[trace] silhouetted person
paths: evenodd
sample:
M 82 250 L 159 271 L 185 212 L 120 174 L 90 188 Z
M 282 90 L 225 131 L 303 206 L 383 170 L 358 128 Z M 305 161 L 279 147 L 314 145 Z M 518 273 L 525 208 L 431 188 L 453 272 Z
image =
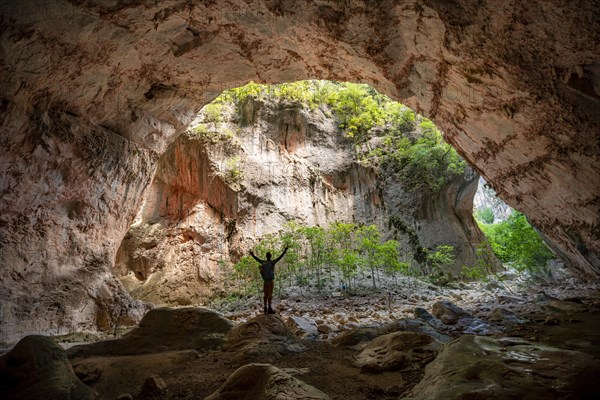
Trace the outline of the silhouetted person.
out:
M 264 313 L 274 314 L 275 312 L 272 308 L 272 298 L 274 286 L 274 272 L 275 264 L 283 258 L 288 249 L 287 245 L 286 247 L 280 256 L 274 260 L 271 259 L 272 256 L 270 252 L 266 252 L 266 260 L 262 260 L 255 256 L 251 250 L 250 255 L 258 262 L 260 263 L 260 272 L 263 279 L 263 289 L 264 295 L 263 299 L 264 303 Z

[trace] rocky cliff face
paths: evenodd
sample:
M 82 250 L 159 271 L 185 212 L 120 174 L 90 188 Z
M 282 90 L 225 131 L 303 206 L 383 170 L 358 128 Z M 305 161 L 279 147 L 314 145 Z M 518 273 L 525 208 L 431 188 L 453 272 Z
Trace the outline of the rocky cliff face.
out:
M 67 309 L 59 327 L 68 327 L 82 312 L 89 316 L 81 326 L 95 327 L 95 312 L 88 311 L 100 292 L 115 305 L 119 287 L 101 289 L 105 282 L 115 282 L 103 265 L 113 263 L 113 257 L 141 202 L 140 192 L 151 182 L 156 160 L 191 121 L 196 111 L 224 89 L 251 81 L 278 82 L 311 78 L 366 82 L 436 121 L 462 155 L 478 170 L 509 205 L 524 212 L 564 256 L 578 275 L 591 279 L 600 276 L 599 196 L 600 54 L 598 50 L 600 13 L 596 2 L 557 0 L 499 4 L 495 1 L 343 2 L 215 2 L 195 5 L 184 1 L 107 3 L 58 1 L 42 3 L 32 1 L 4 2 L 0 10 L 0 110 L 3 114 L 0 160 L 2 166 L 1 289 L 3 317 L 0 335 L 5 338 L 48 329 L 62 318 L 43 321 L 35 328 L 31 315 L 52 314 L 45 306 L 35 314 L 38 304 L 52 303 L 46 294 L 58 291 L 56 309 Z M 53 125 L 42 135 L 32 127 L 51 110 L 81 128 L 73 132 L 54 153 L 25 144 L 60 135 Z M 84 222 L 60 216 L 56 200 L 62 194 L 81 194 L 87 218 Z M 87 156 L 80 153 L 81 141 L 112 137 L 118 145 L 110 146 L 101 141 Z M 78 177 L 52 185 L 46 183 L 67 172 Z M 103 254 L 100 268 L 86 261 L 88 254 Z M 61 246 L 57 247 L 36 229 L 43 226 Z M 17 184 L 19 177 L 29 176 L 30 185 Z M 64 282 L 84 282 L 62 290 Z M 105 317 L 115 322 L 112 312 Z
M 155 178 L 136 221 L 126 236 L 117 254 L 116 273 L 135 298 L 161 304 L 176 305 L 197 303 L 223 291 L 231 272 L 223 266 L 245 254 L 266 234 L 278 233 L 289 220 L 308 226 L 326 226 L 335 221 L 375 224 L 388 237 L 400 241 L 402 258 L 415 266 L 424 263 L 424 249 L 434 249 L 439 245 L 453 245 L 457 257 L 454 273 L 458 275 L 461 265 L 477 265 L 474 248 L 483 238 L 472 217 L 472 200 L 478 184 L 478 175 L 468 167 L 465 173 L 438 190 L 429 192 L 411 190 L 406 182 L 388 177 L 362 165 L 358 158 L 355 145 L 338 126 L 338 122 L 326 105 L 312 109 L 298 102 L 274 98 L 260 100 L 249 97 L 239 107 L 228 102 L 222 122 L 205 124 L 203 113 L 191 126 L 189 132 L 179 137 L 160 160 Z
M 495 220 L 500 221 L 506 220 L 513 212 L 512 208 L 502 201 L 490 187 L 486 183 L 484 179 L 480 178 L 477 191 L 476 191 L 474 199 L 474 209 L 476 210 L 491 209 L 494 215 Z

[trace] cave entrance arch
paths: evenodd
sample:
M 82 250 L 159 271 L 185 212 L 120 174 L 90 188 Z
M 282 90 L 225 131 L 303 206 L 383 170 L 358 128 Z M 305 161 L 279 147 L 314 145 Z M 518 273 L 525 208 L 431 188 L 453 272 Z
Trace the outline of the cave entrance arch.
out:
M 3 7 L 1 96 L 3 188 L 2 215 L 2 321 L 0 336 L 6 339 L 30 333 L 104 326 L 119 319 L 129 304 L 141 314 L 109 271 L 119 245 L 137 211 L 142 194 L 151 181 L 158 158 L 190 122 L 199 104 L 206 104 L 225 88 L 240 86 L 252 80 L 273 83 L 313 78 L 367 83 L 435 121 L 458 151 L 480 172 L 508 204 L 524 212 L 579 274 L 593 280 L 600 272 L 599 206 L 600 166 L 598 145 L 600 109 L 598 90 L 600 57 L 597 47 L 599 13 L 593 1 L 572 8 L 567 1 L 558 1 L 555 8 L 536 1 L 499 8 L 494 0 L 471 6 L 438 1 L 360 2 L 245 2 L 193 4 L 186 2 L 145 4 L 55 1 L 41 6 L 32 0 Z
M 443 135 L 431 121 L 365 85 L 324 81 L 301 81 L 276 85 L 260 85 L 252 82 L 242 87 L 226 90 L 201 110 L 184 134 L 180 135 L 161 157 L 151 186 L 140 210 L 117 252 L 114 272 L 134 298 L 162 306 L 202 304 L 223 293 L 226 297 L 244 295 L 260 281 L 254 261 L 249 259 L 248 250 L 272 242 L 271 253 L 279 251 L 270 235 L 278 236 L 283 229 L 296 245 L 291 252 L 293 264 L 284 263 L 277 284 L 302 290 L 302 286 L 309 283 L 322 290 L 323 284 L 318 276 L 332 267 L 337 273 L 326 273 L 328 290 L 336 290 L 343 280 L 346 287 L 353 286 L 350 276 L 340 270 L 344 257 L 315 266 L 315 259 L 301 249 L 315 247 L 304 227 L 320 227 L 324 242 L 335 247 L 336 241 L 328 240 L 330 229 L 338 222 L 355 224 L 353 238 L 348 237 L 349 253 L 361 258 L 370 253 L 371 259 L 356 263 L 355 277 L 370 274 L 372 280 L 361 284 L 374 288 L 399 273 L 430 274 L 441 282 L 461 278 L 466 266 L 476 268 L 480 263 L 479 248 L 485 239 L 472 218 L 472 204 L 479 177 L 443 139 Z M 360 238 L 367 226 L 377 231 L 369 234 L 379 244 L 386 243 L 399 253 L 389 264 L 398 269 L 380 268 L 371 251 L 361 247 Z M 443 266 L 429 261 L 442 247 L 448 252 Z M 501 266 L 490 253 L 487 267 L 490 273 Z

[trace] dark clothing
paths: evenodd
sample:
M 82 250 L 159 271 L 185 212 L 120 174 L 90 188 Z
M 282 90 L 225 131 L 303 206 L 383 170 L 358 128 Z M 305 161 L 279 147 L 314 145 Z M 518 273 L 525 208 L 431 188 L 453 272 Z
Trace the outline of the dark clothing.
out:
M 252 253 L 250 253 L 255 260 L 260 263 L 260 272 L 262 277 L 264 281 L 271 281 L 275 278 L 274 274 L 275 264 L 286 254 L 287 247 L 283 252 L 277 259 L 273 260 L 269 259 L 265 260 L 260 259 Z

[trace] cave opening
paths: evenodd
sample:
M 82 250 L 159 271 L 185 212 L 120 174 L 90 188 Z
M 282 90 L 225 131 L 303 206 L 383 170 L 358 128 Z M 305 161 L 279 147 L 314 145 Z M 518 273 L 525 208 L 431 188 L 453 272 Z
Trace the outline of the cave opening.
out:
M 182 136 L 169 147 L 162 158 L 144 204 L 116 254 L 115 273 L 134 298 L 165 306 L 215 303 L 223 307 L 227 298 L 238 307 L 260 302 L 261 290 L 258 266 L 248 253 L 252 249 L 261 256 L 288 246 L 291 250 L 278 268 L 275 293 L 282 299 L 298 293 L 347 292 L 381 293 L 399 284 L 398 277 L 420 276 L 436 284 L 466 279 L 468 270 L 482 269 L 478 250 L 485 242 L 472 217 L 472 203 L 479 176 L 444 140 L 442 132 L 430 120 L 364 84 L 312 80 L 270 85 L 251 83 L 224 91 L 198 113 Z M 486 257 L 487 275 L 502 269 L 492 254 Z
M 149 397 L 218 399 L 250 389 L 235 387 L 236 382 L 265 383 L 251 390 L 300 391 L 299 398 L 374 398 L 531 397 L 595 398 L 599 354 L 597 278 L 600 274 L 599 131 L 600 123 L 598 38 L 600 15 L 597 2 L 537 1 L 506 3 L 426 0 L 381 2 L 347 1 L 158 2 L 50 1 L 43 4 L 27 0 L 0 5 L 0 148 L 0 353 L 7 352 L 14 342 L 30 334 L 53 336 L 66 348 L 68 341 L 94 342 L 142 322 L 120 339 L 72 347 L 66 353 L 48 336 L 28 336 L 0 358 L 0 398 L 97 398 L 119 398 Z M 501 278 L 476 283 L 453 281 L 441 274 L 437 282 L 427 283 L 396 274 L 401 290 L 346 297 L 342 290 L 357 286 L 352 275 L 343 286 L 328 287 L 328 269 L 308 276 L 289 274 L 294 282 L 322 285 L 327 301 L 315 304 L 283 298 L 279 305 L 286 318 L 232 312 L 230 318 L 196 307 L 198 292 L 187 281 L 209 287 L 221 278 L 198 268 L 174 280 L 154 268 L 156 263 L 196 262 L 218 271 L 227 260 L 211 259 L 203 250 L 214 246 L 210 229 L 216 229 L 224 248 L 239 242 L 242 218 L 252 222 L 251 210 L 261 205 L 260 190 L 236 203 L 243 181 L 242 158 L 229 157 L 211 174 L 189 174 L 210 165 L 209 153 L 198 159 L 187 145 L 173 146 L 193 120 L 198 104 L 206 104 L 226 88 L 249 82 L 286 82 L 308 78 L 366 82 L 436 122 L 452 145 L 510 206 L 523 211 L 568 269 L 586 282 L 564 275 L 561 287 L 523 282 L 509 270 L 498 274 Z M 326 204 L 305 202 L 332 215 L 356 182 L 369 189 L 377 179 L 358 163 L 349 170 L 317 177 L 305 163 L 291 156 L 286 162 L 304 173 L 311 192 L 327 191 Z M 420 245 L 422 238 L 455 222 L 424 228 L 397 217 L 379 225 L 394 230 L 411 250 L 409 263 L 420 260 L 431 270 L 449 263 L 462 241 Z M 278 132 L 290 140 L 257 141 L 274 158 L 304 151 L 291 118 Z M 131 226 L 140 207 L 151 215 L 162 208 L 176 221 L 197 219 L 219 221 L 200 233 L 193 223 L 170 236 L 160 219 L 143 219 Z M 129 281 L 116 279 L 132 249 L 158 253 L 166 242 L 189 250 L 139 261 Z M 164 281 L 165 292 L 140 294 L 178 307 L 149 309 L 148 304 L 128 295 L 151 282 Z M 438 219 L 448 198 L 435 197 L 414 210 L 417 219 Z M 387 194 L 375 192 L 366 200 L 359 189 L 351 201 L 364 215 Z M 373 263 L 361 269 L 368 288 L 382 287 L 383 271 Z M 282 194 L 267 211 L 271 219 L 291 197 Z M 464 199 L 472 188 L 464 186 L 445 194 Z M 236 277 L 230 282 L 235 290 L 255 290 Z M 190 209 L 199 196 L 210 199 L 210 206 Z M 276 161 L 265 168 L 272 175 L 291 176 L 278 169 Z M 291 189 L 297 182 L 282 177 L 277 185 Z M 322 162 L 338 163 L 338 153 L 320 157 Z M 352 254 L 346 254 L 344 266 L 359 262 Z M 221 312 L 239 299 L 214 305 Z M 238 248 L 234 255 L 240 261 L 248 248 Z M 181 177 L 179 186 L 168 185 L 172 176 Z M 156 203 L 140 205 L 151 192 Z M 471 219 L 471 207 L 456 207 Z M 368 318 L 375 326 L 361 325 Z

